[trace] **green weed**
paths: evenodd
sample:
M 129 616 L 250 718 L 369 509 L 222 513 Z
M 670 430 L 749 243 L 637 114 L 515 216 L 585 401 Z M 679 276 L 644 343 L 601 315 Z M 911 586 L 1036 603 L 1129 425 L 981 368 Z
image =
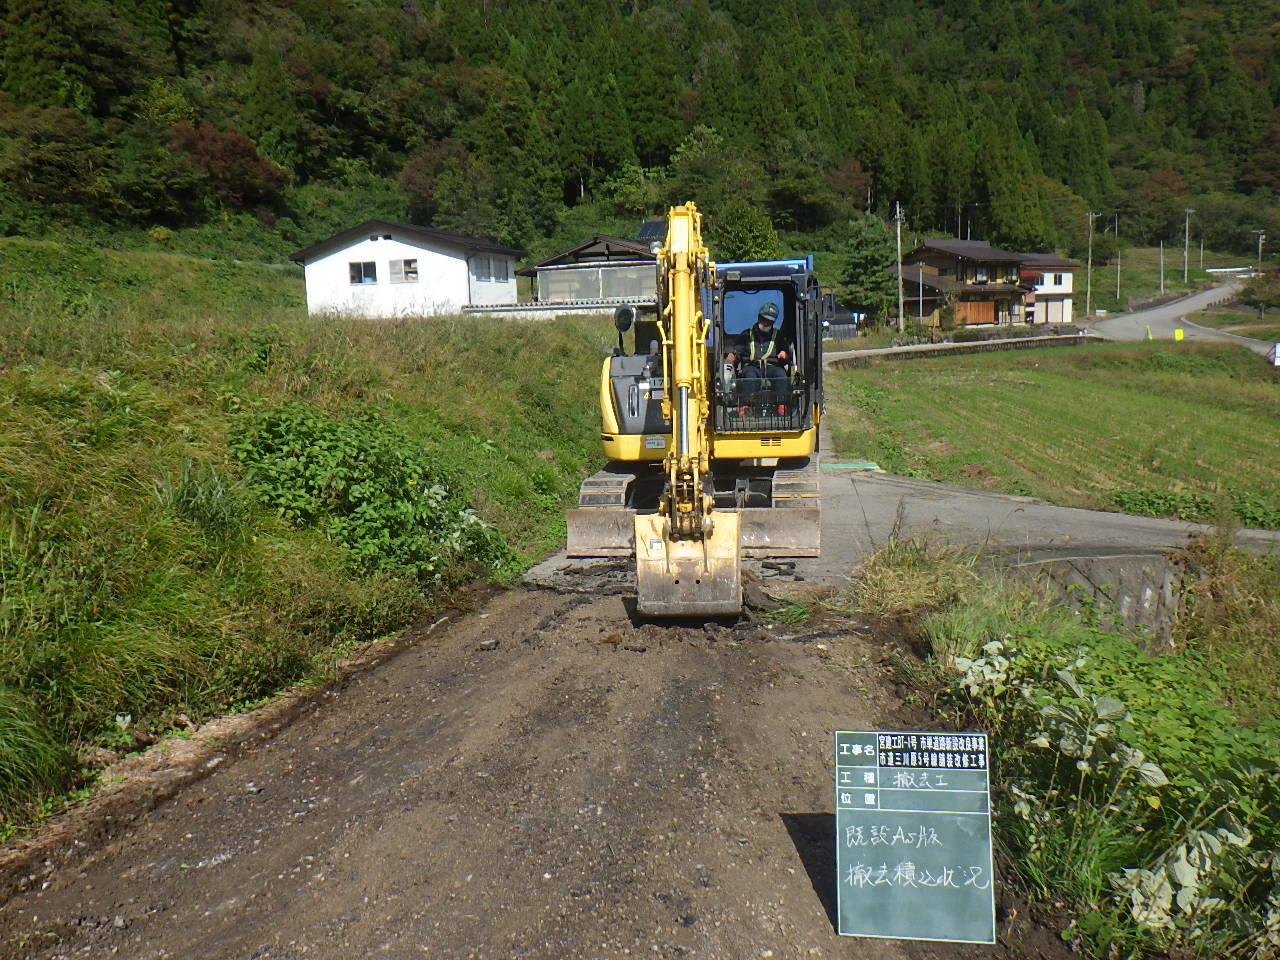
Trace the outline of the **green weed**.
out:
M 833 608 L 845 611 L 883 615 L 940 606 L 954 600 L 963 589 L 977 582 L 976 553 L 939 544 L 925 537 L 895 538 L 869 559 L 856 572 L 850 586 L 842 596 L 830 604 Z
M 53 731 L 40 721 L 34 702 L 9 686 L 0 685 L 0 798 L 12 797 L 19 788 L 29 789 L 33 786 L 49 787 L 57 783 L 67 763 L 65 747 L 59 744 Z
M 779 608 L 768 613 L 766 619 L 773 623 L 791 625 L 801 625 L 809 621 L 811 614 L 810 609 L 801 603 L 790 601 Z
M 1280 902 L 1266 880 L 1270 852 L 1280 832 L 1280 771 L 1269 743 L 1278 730 L 1274 717 L 1255 728 L 1244 726 L 1227 705 L 1227 673 L 1210 659 L 1193 651 L 1157 656 L 1145 653 L 1126 638 L 1085 625 L 1064 609 L 1027 596 L 1002 639 L 986 642 L 973 657 L 955 656 L 953 700 L 974 711 L 999 743 L 1000 824 L 1020 876 L 1041 895 L 1065 899 L 1081 917 L 1072 934 L 1098 956 L 1114 950 L 1185 950 L 1196 956 L 1221 957 L 1260 933 Z M 949 623 L 985 622 L 985 612 L 966 619 L 958 613 L 967 603 L 963 598 L 949 617 L 934 615 L 935 650 Z
M 248 481 L 262 499 L 289 522 L 301 524 L 319 523 L 348 553 L 355 568 L 365 573 L 385 572 L 409 576 L 424 585 L 435 583 L 461 560 L 494 567 L 510 564 L 512 557 L 501 539 L 449 490 L 458 486 L 429 451 L 417 449 L 378 417 L 366 415 L 348 419 L 330 418 L 307 406 L 294 403 L 250 415 L 234 434 L 231 449 L 244 467 Z
M 932 583 L 914 598 L 933 656 L 910 682 L 937 697 L 943 710 L 964 717 L 992 735 L 996 838 L 1030 896 L 1064 903 L 1075 918 L 1063 935 L 1091 957 L 1151 955 L 1267 957 L 1276 945 L 1280 912 L 1280 865 L 1273 854 L 1280 844 L 1280 769 L 1273 752 L 1279 730 L 1274 635 L 1280 624 L 1280 564 L 1272 557 L 1250 557 L 1232 549 L 1228 528 L 1188 549 L 1189 612 L 1178 627 L 1178 650 L 1154 655 L 1032 585 L 1011 584 L 997 575 L 981 574 L 928 544 L 892 545 L 866 566 L 876 574 L 861 584 L 860 607 L 899 612 L 909 598 L 900 583 Z M 929 557 L 938 556 L 941 565 L 930 573 Z

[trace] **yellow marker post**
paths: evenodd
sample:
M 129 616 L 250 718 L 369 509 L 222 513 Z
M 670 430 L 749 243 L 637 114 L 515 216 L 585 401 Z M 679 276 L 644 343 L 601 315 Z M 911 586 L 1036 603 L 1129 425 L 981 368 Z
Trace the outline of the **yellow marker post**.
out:
M 1153 335 L 1150 324 L 1145 324 L 1146 334 L 1146 339 L 1149 341 L 1153 340 Z
M 1184 338 L 1184 332 L 1182 328 L 1176 328 L 1174 331 L 1174 337 L 1175 341 L 1182 341 Z

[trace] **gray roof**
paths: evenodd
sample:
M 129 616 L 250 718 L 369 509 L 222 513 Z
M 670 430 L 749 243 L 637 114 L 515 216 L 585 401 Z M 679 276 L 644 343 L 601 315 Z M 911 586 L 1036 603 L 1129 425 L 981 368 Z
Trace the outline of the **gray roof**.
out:
M 1031 252 L 1019 254 L 1022 265 L 1035 268 L 1079 269 L 1080 264 L 1052 253 L 1041 253 Z
M 379 219 L 372 219 L 291 254 L 289 260 L 304 264 L 309 260 L 314 259 L 315 255 L 333 248 L 342 246 L 372 234 L 380 235 L 394 231 L 416 238 L 471 251 L 499 253 L 518 258 L 524 256 L 527 251 L 502 245 L 490 240 L 455 233 L 432 227 L 401 223 Z
M 1020 263 L 1023 255 L 994 247 L 985 241 L 944 239 L 924 239 L 918 247 L 903 257 L 905 261 L 933 250 L 972 261 L 989 262 L 1003 262 Z
M 559 252 L 535 264 L 522 268 L 517 273 L 526 276 L 533 276 L 538 268 L 625 261 L 657 261 L 649 243 L 606 235 L 594 235 L 591 239 Z

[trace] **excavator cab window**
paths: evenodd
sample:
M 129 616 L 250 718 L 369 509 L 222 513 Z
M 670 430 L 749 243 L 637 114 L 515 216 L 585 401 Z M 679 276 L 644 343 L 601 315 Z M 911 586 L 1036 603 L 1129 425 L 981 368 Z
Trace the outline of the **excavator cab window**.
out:
M 767 304 L 773 304 L 778 312 L 775 326 L 781 338 L 793 346 L 793 358 L 789 372 L 804 375 L 804 351 L 797 335 L 795 319 L 795 291 L 789 284 L 785 287 L 764 286 L 726 290 L 723 295 L 720 324 L 720 359 L 732 348 L 733 343 L 755 323 L 761 308 Z
M 808 428 L 811 368 L 808 343 L 810 339 L 799 320 L 804 304 L 799 297 L 796 284 L 789 279 L 779 282 L 736 283 L 722 293 L 716 357 L 720 365 L 717 383 L 716 428 L 723 432 L 791 431 Z M 780 340 L 788 345 L 789 356 L 785 365 L 762 367 L 745 363 L 741 356 L 735 366 L 726 362 L 726 355 L 755 324 L 761 309 L 770 303 L 777 309 L 776 329 Z
M 788 312 L 783 291 L 775 288 L 727 290 L 724 296 L 723 319 L 722 325 L 726 335 L 731 338 L 749 329 L 756 319 L 761 308 L 767 303 L 771 303 L 778 309 L 779 325 L 782 332 L 789 334 Z

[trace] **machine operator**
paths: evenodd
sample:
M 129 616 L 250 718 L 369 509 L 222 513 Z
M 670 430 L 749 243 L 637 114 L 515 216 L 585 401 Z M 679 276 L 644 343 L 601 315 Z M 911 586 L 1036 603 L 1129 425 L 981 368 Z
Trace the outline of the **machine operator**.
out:
M 773 391 L 775 396 L 784 396 L 789 380 L 786 368 L 791 361 L 791 346 L 777 327 L 778 307 L 770 301 L 761 306 L 755 323 L 736 338 L 726 359 L 734 364 L 740 378 L 756 381 L 756 386 Z

